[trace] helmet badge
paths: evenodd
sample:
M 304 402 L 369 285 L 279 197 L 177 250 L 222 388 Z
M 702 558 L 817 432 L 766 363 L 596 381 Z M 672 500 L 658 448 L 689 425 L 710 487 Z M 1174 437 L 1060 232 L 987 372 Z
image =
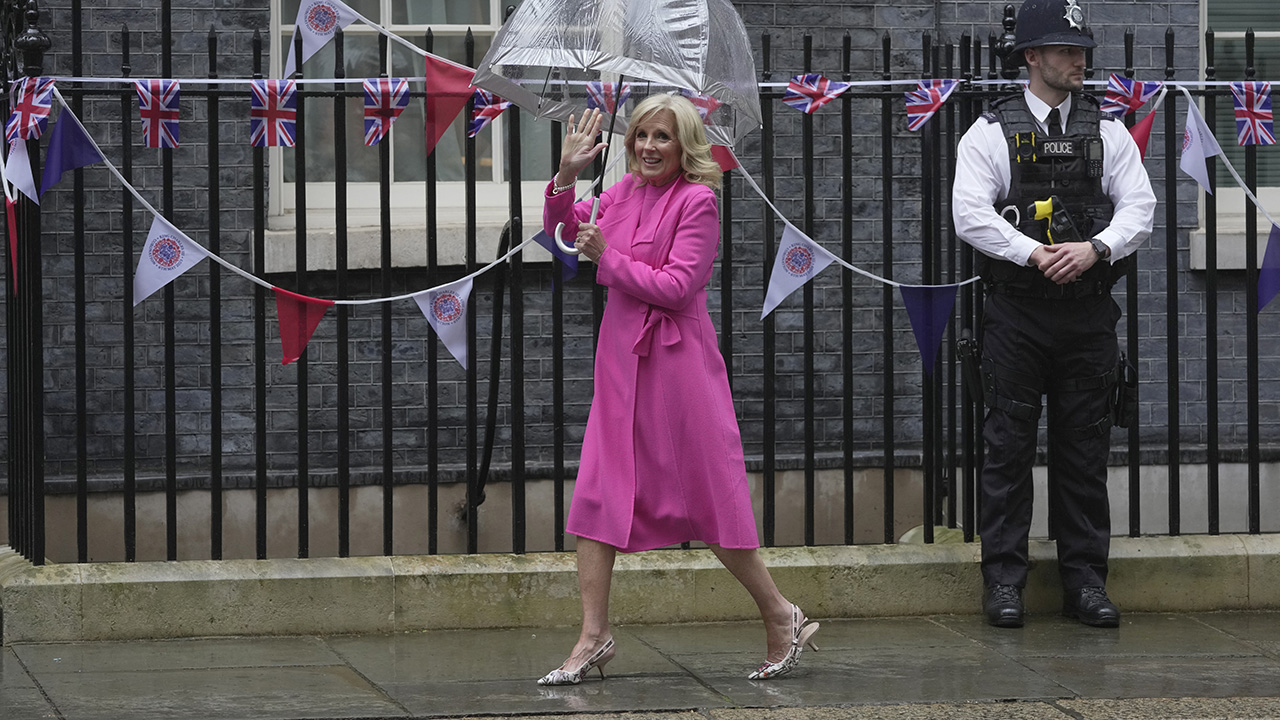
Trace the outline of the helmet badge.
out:
M 1068 0 L 1065 9 L 1064 19 L 1067 20 L 1071 28 L 1080 30 L 1084 30 L 1084 16 L 1083 11 L 1077 3 L 1077 0 Z

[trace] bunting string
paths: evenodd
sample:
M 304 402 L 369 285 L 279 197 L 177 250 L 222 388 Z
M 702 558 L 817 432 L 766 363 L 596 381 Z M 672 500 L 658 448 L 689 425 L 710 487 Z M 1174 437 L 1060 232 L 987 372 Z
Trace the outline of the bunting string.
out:
M 72 112 L 69 106 L 55 85 L 53 92 L 62 109 L 57 122 L 61 122 L 64 116 L 74 122 L 89 140 L 93 147 L 101 157 L 101 161 L 108 170 L 137 201 L 154 217 L 163 218 L 163 214 L 158 211 L 132 184 L 128 182 L 115 165 L 109 161 L 94 138 L 87 132 L 77 116 Z M 275 286 L 267 282 L 212 253 L 208 253 L 208 257 L 229 270 L 253 283 L 274 290 Z M 182 233 L 184 240 L 198 247 L 204 248 Z
M 980 281 L 980 277 L 974 276 L 962 282 L 939 285 L 907 284 L 888 279 L 862 269 L 833 254 L 834 261 L 855 273 L 877 282 L 896 288 L 906 287 L 911 288 L 938 287 L 959 287 Z M 752 177 L 738 165 L 737 170 L 749 185 L 775 214 L 781 220 L 789 226 L 794 227 L 781 211 L 774 205 Z
M 932 287 L 924 284 L 902 283 L 862 269 L 835 255 L 835 261 L 850 271 L 874 281 L 894 287 Z M 126 182 L 117 168 L 103 156 L 103 161 L 109 170 L 149 212 L 158 217 L 163 217 L 134 187 Z M 791 224 L 784 214 L 769 199 L 751 175 L 739 166 L 738 172 L 780 220 Z M 233 272 L 263 287 L 274 289 L 276 286 L 210 252 L 210 257 Z M 1236 182 L 1267 219 L 1276 224 L 1259 200 L 1248 188 L 1229 161 L 1223 156 L 1222 161 Z M 394 297 L 359 300 L 339 299 L 336 304 L 362 305 L 403 300 L 421 292 L 438 290 L 442 285 L 427 290 Z M 467 276 L 473 278 L 485 273 L 527 246 L 530 238 L 516 246 L 502 258 Z M 136 83 L 139 78 L 89 78 L 57 77 L 59 81 L 125 82 Z M 1227 86 L 1230 82 L 1180 83 L 1166 84 L 1178 89 L 1192 102 L 1192 97 L 1186 86 L 1206 85 Z M 64 111 L 83 131 L 84 127 L 70 110 L 68 104 L 55 85 L 53 91 Z M 252 80 L 224 79 L 183 80 L 184 83 L 219 83 L 226 84 L 239 83 L 248 84 Z M 364 83 L 363 78 L 345 79 L 309 79 L 296 82 L 332 82 Z M 584 199 L 601 180 L 603 176 L 594 180 L 578 199 Z M 963 286 L 980 280 L 977 276 L 949 285 Z M 1164 94 L 1164 88 L 1156 98 L 1152 112 L 1158 109 Z M 978 85 L 1004 84 L 1004 81 L 972 81 Z M 786 87 L 785 83 L 761 83 L 761 87 L 769 86 Z M 893 84 L 919 84 L 919 80 L 903 80 Z M 861 85 L 883 85 L 887 83 L 867 81 Z M 7 183 L 4 188 L 6 197 L 13 198 Z M 620 156 L 610 163 L 610 170 L 621 160 Z M 1104 81 L 1091 81 L 1093 85 L 1106 86 Z M 95 149 L 101 154 L 101 148 L 93 141 Z M 406 78 L 411 81 L 422 78 Z M 200 245 L 186 238 L 195 245 Z
M 1158 109 L 1166 88 L 1170 86 L 1176 88 L 1192 101 L 1188 87 L 1230 86 L 1230 81 L 1194 81 L 1190 82 L 1167 83 L 1157 96 L 1152 112 Z M 836 261 L 851 271 L 875 281 L 895 287 L 922 287 L 922 285 L 908 285 L 863 270 L 837 257 Z M 1245 184 L 1229 161 L 1223 156 L 1222 161 L 1235 181 L 1269 221 L 1275 221 Z M 57 76 L 54 81 L 76 82 L 121 83 L 136 84 L 140 78 L 93 78 Z M 790 223 L 780 210 L 768 199 L 755 180 L 739 166 L 739 172 L 753 189 L 781 220 Z M 207 79 L 183 79 L 184 84 L 250 84 L 253 80 L 227 78 Z M 260 285 L 270 288 L 274 286 L 216 256 L 212 256 L 217 262 Z M 295 80 L 299 83 L 364 83 L 364 78 L 314 78 Z M 882 86 L 890 84 L 919 84 L 920 80 L 850 82 L 848 86 Z M 84 127 L 69 109 L 55 83 L 53 90 L 64 110 L 83 131 Z M 131 193 L 154 215 L 161 216 L 132 186 L 128 186 Z M 367 300 L 338 300 L 334 302 L 365 304 L 402 298 L 382 298 Z M 103 156 L 103 160 L 110 172 L 125 184 L 121 172 Z M 1008 83 L 1000 80 L 971 80 L 970 84 L 984 86 Z M 761 87 L 787 87 L 790 83 L 760 83 Z M 1105 87 L 1108 81 L 1089 81 L 1085 84 Z M 5 184 L 6 197 L 12 198 L 10 188 Z M 409 81 L 425 81 L 425 78 L 405 78 Z M 961 285 L 976 281 L 977 277 L 965 280 Z M 101 154 L 101 148 L 93 141 L 95 149 Z M 431 54 L 414 47 L 425 55 Z M 528 243 L 522 243 L 516 247 L 523 247 Z M 394 37 L 394 33 L 387 32 L 388 36 Z M 404 40 L 407 45 L 412 46 L 411 42 Z M 599 182 L 597 177 L 592 186 Z
M 940 285 L 910 284 L 899 282 L 865 270 L 827 251 L 798 230 L 766 195 L 751 175 L 735 162 L 738 172 L 780 220 L 785 223 L 784 240 L 795 243 L 799 237 L 808 243 L 812 253 L 820 254 L 820 266 L 804 271 L 814 274 L 831 262 L 838 263 L 849 271 L 881 284 L 901 289 L 906 300 L 906 290 L 915 291 L 956 288 L 977 282 L 981 279 L 975 276 L 960 282 Z M 913 85 L 922 90 L 926 88 L 926 83 L 941 90 L 930 107 L 916 111 L 913 121 L 915 127 L 921 125 L 946 102 L 949 90 L 962 83 L 975 87 L 1011 84 L 1005 80 L 906 80 L 855 81 L 829 83 L 836 89 L 827 97 L 806 103 L 801 109 L 810 113 L 849 88 Z M 138 83 L 140 78 L 93 78 L 58 76 L 44 79 L 62 107 L 61 114 L 66 115 L 88 142 L 111 174 L 158 220 L 168 222 L 103 154 L 100 147 L 71 110 L 54 82 L 83 83 Z M 1123 98 L 1132 113 L 1154 94 L 1154 102 L 1144 121 L 1148 123 L 1160 106 L 1168 87 L 1177 88 L 1193 106 L 1195 101 L 1188 88 L 1222 87 L 1235 85 L 1230 81 L 1202 81 L 1154 83 L 1131 81 L 1133 86 L 1126 86 L 1126 91 L 1131 97 Z M 321 303 L 350 305 L 366 305 L 410 299 L 421 300 L 425 294 L 445 291 L 471 281 L 505 262 L 539 238 L 535 235 L 519 243 L 501 257 L 462 278 L 427 289 L 397 296 L 356 300 L 350 299 L 330 300 L 310 299 Z M 288 292 L 208 251 L 175 228 L 180 239 L 230 271 L 257 285 L 277 291 Z M 469 68 L 434 55 L 350 10 L 354 17 L 380 33 L 423 56 L 436 59 L 461 72 L 472 72 Z M 1222 161 L 1226 169 L 1254 206 L 1276 227 L 1280 227 L 1243 180 L 1227 158 L 1222 155 Z M 193 85 L 241 85 L 254 83 L 255 79 L 233 78 L 199 78 L 181 81 Z M 366 83 L 364 78 L 310 78 L 291 81 L 298 84 L 324 83 L 343 84 Z M 793 88 L 798 79 L 794 78 L 789 82 L 759 82 L 760 89 Z M 1088 81 L 1086 85 L 1097 87 L 1111 86 L 1114 94 L 1118 78 L 1113 76 L 1107 81 Z M 604 178 L 605 173 L 594 179 L 578 199 L 586 198 Z M 824 85 L 829 82 L 820 75 L 802 77 L 806 81 Z M 430 82 L 427 76 L 412 78 L 403 78 L 403 82 Z M 7 181 L 4 186 L 5 198 L 14 198 Z M 8 169 L 0 158 L 0 171 L 8 178 Z M 618 156 L 606 170 L 610 170 L 624 157 Z M 428 118 L 429 122 L 441 121 L 445 118 Z M 428 60 L 428 75 L 431 71 L 431 60 Z M 26 158 L 19 156 L 19 164 Z
M 57 76 L 27 80 L 31 87 L 50 90 L 61 106 L 56 142 L 51 137 L 45 177 L 34 201 L 57 182 L 63 171 L 100 162 L 155 219 L 142 256 L 177 267 L 176 273 L 157 285 L 146 279 L 138 292 L 141 267 L 135 278 L 135 305 L 156 289 L 206 257 L 252 283 L 276 292 L 285 364 L 299 357 L 328 305 L 368 305 L 412 299 L 420 306 L 433 328 L 465 368 L 467 359 L 464 349 L 458 354 L 458 319 L 465 316 L 472 281 L 508 261 L 542 234 L 522 240 L 499 258 L 463 277 L 425 290 L 389 297 L 329 300 L 295 295 L 212 253 L 170 223 L 112 164 L 69 106 L 55 83 L 125 83 L 133 85 L 150 79 Z M 794 290 L 833 262 L 869 280 L 900 289 L 928 372 L 932 369 L 942 333 L 951 318 L 956 289 L 980 281 L 977 275 L 957 283 L 933 285 L 903 283 L 869 272 L 825 249 L 799 231 L 768 197 L 750 174 L 735 161 L 730 166 L 717 156 L 726 170 L 733 166 L 785 226 L 772 278 L 766 291 L 764 317 Z M 375 111 L 387 116 L 374 127 L 366 127 L 366 145 L 381 139 L 406 100 L 407 83 L 422 83 L 427 92 L 426 113 L 428 152 L 457 114 L 473 96 L 468 77 L 475 70 L 433 54 L 368 19 L 340 1 L 319 5 L 326 13 L 318 18 L 308 15 L 305 23 L 300 9 L 285 69 L 290 76 L 298 49 L 303 63 L 329 40 L 321 35 L 357 21 L 426 59 L 425 76 L 395 79 Z M 810 114 L 851 88 L 915 87 L 906 94 L 909 129 L 918 131 L 946 102 L 952 91 L 963 84 L 971 87 L 1008 86 L 1009 80 L 906 79 L 902 80 L 832 81 L 818 73 L 793 77 L 787 82 L 758 82 L 760 90 L 789 89 L 784 103 Z M 1149 134 L 1151 121 L 1169 87 L 1177 87 L 1193 109 L 1195 102 L 1188 87 L 1237 86 L 1229 81 L 1156 82 L 1147 84 L 1113 75 L 1106 81 L 1086 81 L 1088 87 L 1111 86 L 1106 99 L 1117 109 L 1130 114 L 1156 95 L 1154 105 L 1141 124 Z M 66 153 L 77 149 L 62 139 L 73 129 L 78 130 L 85 153 L 90 145 L 97 156 L 92 162 L 81 156 L 53 161 L 55 145 Z M 1219 148 L 1224 166 L 1255 207 L 1272 223 L 1274 233 L 1279 227 Z M 616 89 L 615 104 L 624 104 L 627 86 L 614 89 L 584 81 L 560 81 L 556 84 L 587 84 L 607 105 Z M 188 85 L 222 86 L 261 85 L 262 80 L 241 78 L 182 79 Z M 1257 103 L 1260 111 L 1256 134 L 1271 133 L 1269 87 L 1263 87 Z M 288 82 L 288 88 L 315 83 L 346 85 L 371 82 L 364 78 L 301 78 L 274 82 Z M 22 147 L 16 147 L 8 168 L 0 157 L 5 197 L 12 202 L 9 171 L 15 163 L 30 168 Z M 625 155 L 620 153 L 577 199 L 588 197 Z M 282 144 L 292 145 L 292 135 L 286 123 L 279 126 Z M 503 107 L 501 98 L 493 98 L 493 106 L 481 120 L 495 116 Z M 174 83 L 174 108 L 165 107 L 176 121 L 176 81 L 163 80 Z M 155 235 L 158 222 L 163 223 L 170 236 Z M 26 179 L 16 188 L 31 196 Z M 177 128 L 174 122 L 172 141 L 163 145 L 176 146 Z M 473 136 L 485 123 L 472 123 Z M 48 101 L 44 101 L 42 116 L 48 118 Z M 27 138 L 26 130 L 9 133 Z M 65 118 L 73 125 L 60 125 Z
M 536 238 L 530 237 L 512 248 L 505 255 L 464 277 L 422 290 L 395 296 L 364 299 L 338 299 L 330 301 L 337 305 L 367 305 L 405 300 L 423 293 L 435 292 L 461 281 L 477 278 L 509 260 L 514 255 L 524 250 Z M 65 116 L 75 123 L 88 139 L 101 157 L 101 161 L 109 171 L 136 200 L 154 217 L 164 219 L 164 215 L 153 206 L 123 175 L 114 164 L 107 159 L 101 148 L 84 127 L 55 86 L 54 94 L 62 108 L 59 121 Z M 208 250 L 178 229 L 184 241 L 188 242 L 204 251 L 209 258 L 236 274 L 255 284 L 271 290 L 283 289 L 245 270 Z M 605 172 L 590 183 L 577 198 L 579 202 L 593 193 L 595 187 L 625 156 L 620 155 L 610 162 Z M 6 197 L 10 196 L 8 183 L 4 182 Z

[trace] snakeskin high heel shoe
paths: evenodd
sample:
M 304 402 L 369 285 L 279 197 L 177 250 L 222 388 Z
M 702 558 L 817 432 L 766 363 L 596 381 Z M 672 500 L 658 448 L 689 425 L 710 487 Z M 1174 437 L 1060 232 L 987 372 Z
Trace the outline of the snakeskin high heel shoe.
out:
M 806 645 L 814 651 L 819 650 L 812 638 L 819 628 L 819 622 L 809 622 L 799 608 L 792 604 L 792 624 L 791 628 L 792 642 L 785 657 L 776 663 L 767 661 L 755 671 L 749 675 L 747 679 L 756 680 L 770 679 L 789 673 L 797 667 L 802 651 Z
M 613 639 L 611 637 L 580 666 L 573 670 L 569 670 L 562 666 L 548 673 L 537 681 L 539 685 L 549 686 L 564 685 L 577 685 L 594 668 L 599 669 L 602 680 L 605 676 L 603 668 L 615 655 L 615 645 Z

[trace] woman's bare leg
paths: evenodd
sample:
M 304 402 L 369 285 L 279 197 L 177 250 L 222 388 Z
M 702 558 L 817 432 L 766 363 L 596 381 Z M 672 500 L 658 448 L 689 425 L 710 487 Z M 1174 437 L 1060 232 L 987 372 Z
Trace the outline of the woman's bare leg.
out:
M 748 591 L 757 604 L 766 628 L 768 653 L 767 660 L 771 662 L 779 662 L 786 656 L 791 644 L 791 604 L 778 590 L 757 549 L 730 549 L 715 545 L 709 545 L 712 551 L 720 561 Z
M 613 566 L 617 550 L 612 546 L 585 538 L 577 538 L 578 577 L 583 613 L 583 619 L 580 637 L 564 667 L 571 670 L 578 667 L 610 637 L 609 614 L 609 598 Z

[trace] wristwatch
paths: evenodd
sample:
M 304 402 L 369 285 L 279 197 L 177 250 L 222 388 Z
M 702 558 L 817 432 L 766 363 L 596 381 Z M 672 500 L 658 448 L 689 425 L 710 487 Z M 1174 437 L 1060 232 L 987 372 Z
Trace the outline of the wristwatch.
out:
M 1108 258 L 1110 254 L 1110 248 L 1103 242 L 1096 238 L 1091 238 L 1089 242 L 1100 259 Z

